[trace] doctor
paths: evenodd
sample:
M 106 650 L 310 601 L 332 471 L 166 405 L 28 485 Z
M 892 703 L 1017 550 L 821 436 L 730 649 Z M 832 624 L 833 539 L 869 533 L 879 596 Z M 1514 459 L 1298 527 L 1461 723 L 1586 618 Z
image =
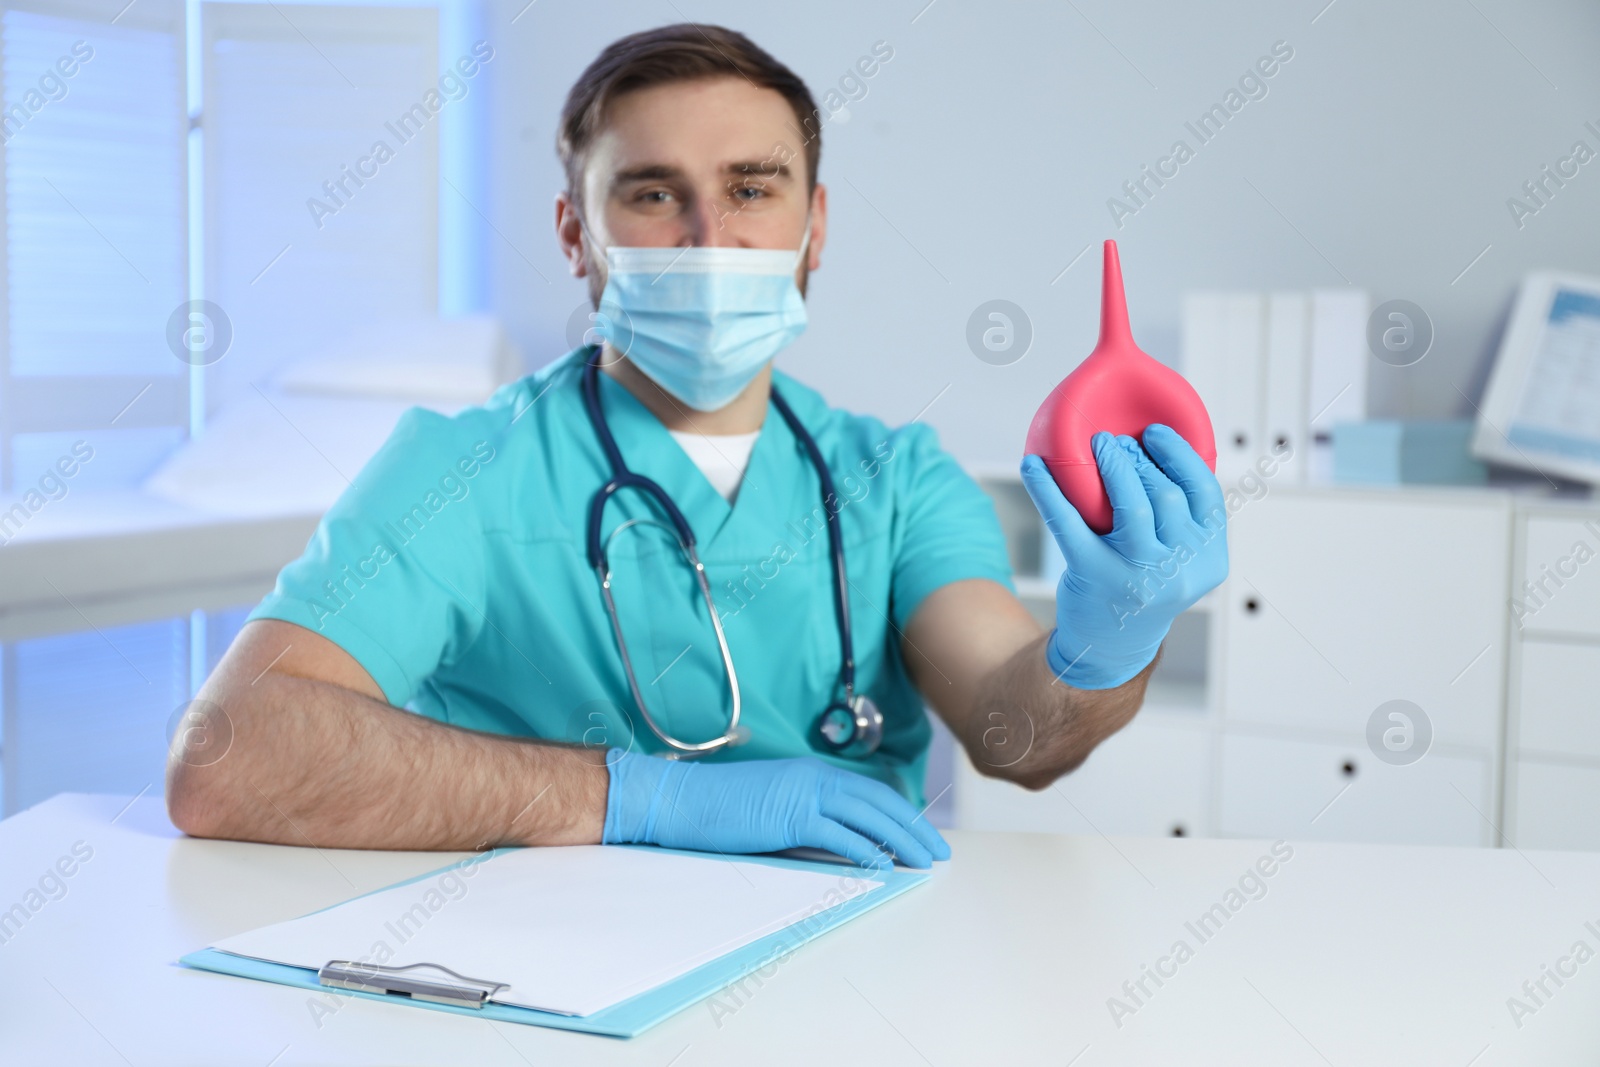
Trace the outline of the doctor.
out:
M 804 327 L 806 280 L 821 265 L 828 221 L 816 103 L 798 77 L 742 35 L 713 26 L 677 25 L 633 35 L 609 45 L 570 90 L 557 143 L 568 180 L 554 213 L 558 242 L 597 308 L 588 343 L 454 418 L 415 408 L 325 517 L 302 557 L 285 568 L 202 689 L 170 758 L 167 800 L 175 825 L 195 835 L 344 848 L 469 849 L 489 846 L 637 842 L 734 854 L 813 845 L 867 865 L 892 856 L 924 868 L 950 851 L 921 813 L 931 705 L 982 772 L 1042 790 L 1134 716 L 1170 622 L 1227 573 L 1221 488 L 1193 450 L 1168 428 L 1151 426 L 1141 442 L 1101 434 L 1093 445 L 1116 515 L 1109 535 L 1091 533 L 1034 457 L 1023 462 L 1023 479 L 1068 559 L 1048 633 L 1015 597 L 1002 536 L 991 503 L 919 423 L 896 428 L 839 410 L 771 362 Z

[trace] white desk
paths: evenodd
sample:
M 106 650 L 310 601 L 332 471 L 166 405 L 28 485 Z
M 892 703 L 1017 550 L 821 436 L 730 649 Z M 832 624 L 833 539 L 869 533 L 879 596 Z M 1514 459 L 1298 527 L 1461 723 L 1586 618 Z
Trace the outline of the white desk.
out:
M 1517 1028 L 1506 1001 L 1581 940 L 1599 950 L 1600 854 L 1304 844 L 1203 944 L 1185 925 L 1217 902 L 1269 848 L 1260 842 L 950 833 L 955 856 L 928 884 L 802 948 L 729 1015 L 701 1003 L 629 1042 L 353 1000 L 320 1022 L 305 991 L 176 967 L 175 958 L 225 935 L 303 913 L 449 862 L 444 854 L 333 852 L 183 839 L 169 826 L 159 799 L 124 799 L 65 795 L 0 823 L 0 908 L 9 908 L 79 841 L 94 854 L 65 881 L 66 895 L 47 902 L 0 946 L 0 1060 L 8 1064 L 476 1064 L 631 1063 L 654 1067 L 752 1063 L 1001 1064 L 1453 1065 L 1576 1064 L 1600 1061 L 1600 956 L 1589 960 Z M 1183 939 L 1194 953 L 1117 1028 L 1106 1002 Z

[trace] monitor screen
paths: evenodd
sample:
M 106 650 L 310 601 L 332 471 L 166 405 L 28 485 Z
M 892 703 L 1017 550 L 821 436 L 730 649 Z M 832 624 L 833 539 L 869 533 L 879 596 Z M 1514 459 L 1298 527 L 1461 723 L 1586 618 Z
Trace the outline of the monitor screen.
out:
M 1535 273 L 1523 283 L 1485 395 L 1472 450 L 1482 458 L 1600 484 L 1600 279 Z
M 1562 288 L 1557 290 L 1548 312 L 1541 337 L 1534 350 L 1526 381 L 1506 434 L 1513 443 L 1533 451 L 1558 453 L 1600 463 L 1600 295 Z

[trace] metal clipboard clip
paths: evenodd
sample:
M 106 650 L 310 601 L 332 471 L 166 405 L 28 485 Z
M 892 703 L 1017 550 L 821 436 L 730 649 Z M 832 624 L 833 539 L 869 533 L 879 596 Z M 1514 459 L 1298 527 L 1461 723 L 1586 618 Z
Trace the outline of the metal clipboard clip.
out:
M 421 963 L 392 968 L 367 963 L 335 960 L 327 963 L 318 970 L 318 978 L 321 985 L 373 993 L 409 997 L 414 999 L 479 1009 L 483 1008 L 489 997 L 508 987 L 508 983 L 490 982 L 467 978 L 439 964 Z M 435 977 L 407 974 L 420 969 L 431 969 L 449 977 Z

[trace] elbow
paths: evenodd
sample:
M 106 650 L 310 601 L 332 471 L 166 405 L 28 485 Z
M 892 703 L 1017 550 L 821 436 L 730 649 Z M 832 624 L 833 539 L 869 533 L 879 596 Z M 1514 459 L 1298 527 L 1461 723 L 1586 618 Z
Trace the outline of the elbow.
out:
M 1054 784 L 1059 775 L 1035 771 L 1031 773 L 1016 776 L 1011 780 L 1016 784 L 1031 792 L 1042 792 Z
M 165 797 L 169 819 L 176 828 L 193 837 L 236 837 L 237 813 L 241 810 L 239 769 L 242 756 L 233 719 L 219 704 L 203 700 L 193 702 L 169 749 L 165 782 Z
M 1032 763 L 1010 767 L 978 767 L 980 773 L 987 777 L 1006 781 L 1033 792 L 1041 792 L 1049 788 L 1059 779 L 1077 768 L 1084 760 L 1079 759 L 1067 764 L 1057 764 Z
M 165 797 L 169 819 L 176 828 L 193 837 L 236 839 L 240 837 L 238 816 L 243 808 L 239 794 L 241 781 L 237 774 L 237 760 L 205 761 L 196 757 L 182 745 L 170 751 L 166 770 Z
M 974 763 L 984 776 L 1004 780 L 1033 792 L 1041 792 L 1053 786 L 1058 780 L 1079 768 L 1087 760 L 1088 752 L 1076 752 L 1048 757 L 1036 752 L 1010 766 Z
M 168 816 L 174 827 L 191 836 L 200 837 L 224 837 L 224 821 L 219 800 L 202 787 L 203 769 L 185 763 L 177 752 L 169 756 L 166 779 L 166 801 Z
M 1078 768 L 1084 761 L 1080 758 L 1068 763 L 1062 763 L 1030 769 L 1012 779 L 1017 784 L 1032 792 L 1041 792 L 1051 787 L 1060 779 Z

